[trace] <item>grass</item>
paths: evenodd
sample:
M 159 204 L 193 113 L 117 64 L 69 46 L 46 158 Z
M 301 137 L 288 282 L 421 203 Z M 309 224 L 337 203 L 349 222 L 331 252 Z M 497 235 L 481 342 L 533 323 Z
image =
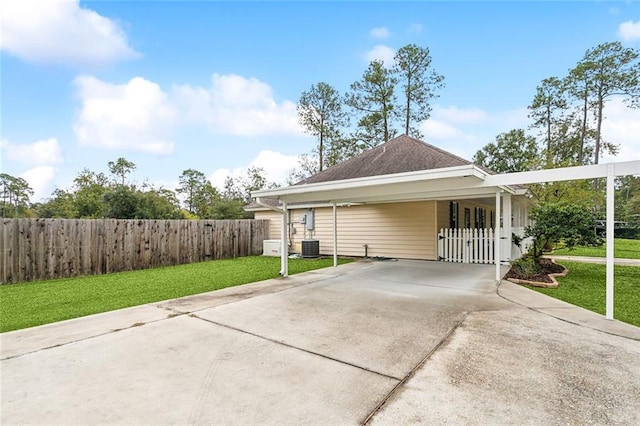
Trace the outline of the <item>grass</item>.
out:
M 622 239 L 614 239 L 614 257 L 619 258 L 636 259 L 640 259 L 640 240 Z M 553 255 L 584 256 L 593 257 L 606 257 L 606 251 L 605 244 L 602 245 L 597 247 L 588 247 L 580 246 L 573 249 L 563 248 L 558 248 L 549 254 Z
M 0 286 L 0 332 L 15 330 L 143 304 L 186 296 L 268 279 L 277 277 L 280 266 L 280 258 L 256 256 L 206 262 L 144 270 L 66 279 L 61 279 L 4 285 Z M 332 265 L 332 259 L 289 259 L 289 274 L 291 275 Z M 351 260 L 340 259 L 341 264 Z
M 535 290 L 550 296 L 601 314 L 605 315 L 606 273 L 606 266 L 602 265 L 562 261 L 561 264 L 569 269 L 569 274 L 565 277 L 556 277 L 560 285 L 555 289 L 535 288 Z M 640 267 L 634 266 L 614 266 L 614 315 L 615 319 L 640 327 Z

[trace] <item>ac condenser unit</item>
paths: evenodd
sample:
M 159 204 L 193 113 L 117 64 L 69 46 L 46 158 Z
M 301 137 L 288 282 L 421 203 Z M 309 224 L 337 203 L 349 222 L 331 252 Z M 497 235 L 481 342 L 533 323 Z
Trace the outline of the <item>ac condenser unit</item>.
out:
M 302 240 L 302 258 L 312 258 L 319 257 L 319 240 Z

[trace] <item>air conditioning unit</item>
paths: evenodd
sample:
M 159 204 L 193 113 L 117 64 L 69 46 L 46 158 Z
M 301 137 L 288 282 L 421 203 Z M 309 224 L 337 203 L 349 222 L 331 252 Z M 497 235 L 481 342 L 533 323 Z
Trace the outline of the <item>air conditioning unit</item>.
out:
M 281 256 L 281 240 L 263 240 L 263 256 L 274 256 L 278 257 Z
M 302 258 L 312 258 L 319 257 L 319 240 L 302 240 Z

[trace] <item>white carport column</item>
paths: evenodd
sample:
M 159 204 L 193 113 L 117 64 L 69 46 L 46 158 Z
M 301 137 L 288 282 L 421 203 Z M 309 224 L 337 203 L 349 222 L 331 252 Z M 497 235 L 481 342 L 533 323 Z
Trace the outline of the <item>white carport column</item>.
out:
M 506 252 L 504 256 L 506 260 L 511 261 L 512 249 L 511 237 L 512 233 L 512 223 L 511 219 L 512 215 L 512 201 L 511 194 L 504 194 L 503 207 L 504 211 L 503 218 L 503 224 L 504 232 L 507 243 L 505 244 Z
M 608 164 L 607 169 L 606 196 L 606 319 L 614 320 L 614 185 L 615 173 L 614 164 Z
M 501 205 L 500 201 L 501 197 L 501 191 L 498 187 L 496 190 L 495 203 L 496 218 L 494 230 L 494 260 L 496 267 L 495 278 L 498 283 L 501 281 L 500 248 L 501 243 L 500 236 L 500 223 Z
M 338 266 L 337 251 L 337 207 L 335 202 L 332 203 L 333 223 L 333 266 L 336 267 Z
M 288 210 L 286 202 L 283 202 L 282 211 L 282 217 L 281 240 L 281 269 L 280 273 L 282 277 L 288 277 L 288 242 L 287 238 L 288 232 Z

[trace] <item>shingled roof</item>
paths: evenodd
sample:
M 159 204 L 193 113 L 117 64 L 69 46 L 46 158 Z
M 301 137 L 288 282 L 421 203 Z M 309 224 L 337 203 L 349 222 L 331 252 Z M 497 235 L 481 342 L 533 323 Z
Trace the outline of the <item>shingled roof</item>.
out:
M 434 146 L 406 135 L 402 135 L 345 161 L 316 174 L 296 184 L 297 185 L 341 180 L 355 178 L 383 175 L 466 165 L 472 164 L 471 162 Z

